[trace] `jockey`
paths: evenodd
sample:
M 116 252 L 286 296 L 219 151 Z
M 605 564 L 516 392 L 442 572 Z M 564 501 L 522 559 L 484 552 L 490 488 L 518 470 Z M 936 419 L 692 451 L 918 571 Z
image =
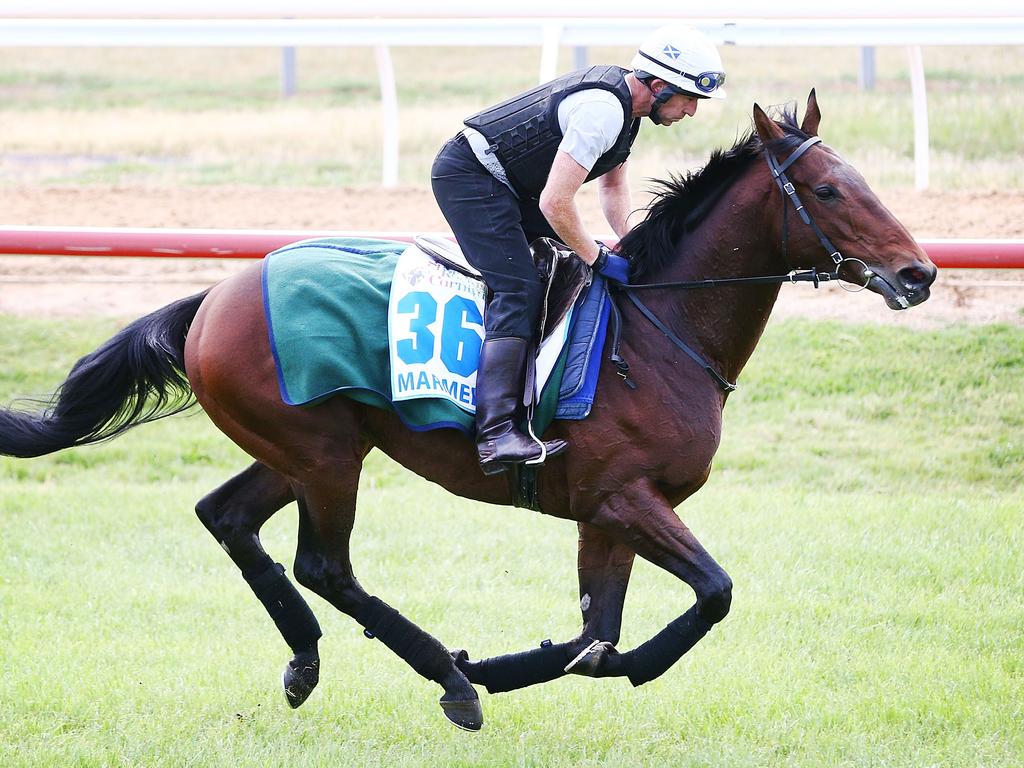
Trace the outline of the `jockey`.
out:
M 567 449 L 565 440 L 538 441 L 521 433 L 517 425 L 517 412 L 541 308 L 543 286 L 534 269 L 529 243 L 541 236 L 561 240 L 596 271 L 615 281 L 628 282 L 629 263 L 587 234 L 574 198 L 583 183 L 597 178 L 602 213 L 619 238 L 627 233 L 627 217 L 632 209 L 625 163 L 644 116 L 665 127 L 696 113 L 698 99 L 724 97 L 722 62 L 714 45 L 697 30 L 682 25 L 659 28 L 642 43 L 628 70 L 617 66 L 597 66 L 562 76 L 465 119 L 465 127 L 442 147 L 433 164 L 430 182 L 436 199 L 468 261 L 481 272 L 492 293 L 484 318 L 485 334 L 480 354 L 476 394 L 477 447 L 481 466 L 486 475 L 501 472 L 513 464 L 536 463 Z

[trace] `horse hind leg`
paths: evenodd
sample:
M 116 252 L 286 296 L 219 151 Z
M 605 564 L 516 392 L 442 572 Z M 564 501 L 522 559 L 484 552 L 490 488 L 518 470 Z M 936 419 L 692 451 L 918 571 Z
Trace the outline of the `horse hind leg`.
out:
M 450 653 L 440 642 L 378 598 L 368 594 L 356 580 L 350 563 L 349 544 L 354 518 L 357 485 L 362 456 L 358 460 L 347 462 L 332 461 L 330 467 L 320 467 L 309 483 L 295 487 L 299 508 L 299 536 L 295 567 L 296 579 L 361 624 L 367 637 L 377 639 L 424 677 L 438 683 L 445 690 L 439 702 L 446 717 L 458 727 L 473 731 L 481 729 L 483 719 L 478 695 L 466 677 L 456 666 Z
M 274 562 L 262 547 L 259 537 L 260 528 L 271 516 L 295 498 L 290 485 L 284 477 L 259 463 L 255 463 L 244 471 L 204 497 L 196 506 L 196 513 L 204 525 L 222 546 L 242 573 L 243 577 L 265 608 L 294 654 L 285 669 L 283 679 L 287 701 L 292 708 L 297 708 L 307 699 L 317 684 L 320 664 L 317 646 L 321 633 L 319 625 L 308 605 L 284 573 L 284 567 Z

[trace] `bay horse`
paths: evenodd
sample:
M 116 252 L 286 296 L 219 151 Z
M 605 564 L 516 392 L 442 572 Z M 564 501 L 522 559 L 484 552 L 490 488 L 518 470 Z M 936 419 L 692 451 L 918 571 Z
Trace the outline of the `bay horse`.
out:
M 285 693 L 293 708 L 303 703 L 319 680 L 319 624 L 304 599 L 259 542 L 261 526 L 293 499 L 300 510 L 294 579 L 351 617 L 423 676 L 441 685 L 443 714 L 460 727 L 477 731 L 484 721 L 475 683 L 494 693 L 552 680 L 570 671 L 595 677 L 625 676 L 637 686 L 663 674 L 730 611 L 732 581 L 673 510 L 706 483 L 720 439 L 723 409 L 731 386 L 753 352 L 778 294 L 780 281 L 760 278 L 801 269 L 866 285 L 895 310 L 925 302 L 937 270 L 908 232 L 881 203 L 861 175 L 816 137 L 821 113 L 812 89 L 801 124 L 790 110 L 773 120 L 755 103 L 752 131 L 728 150 L 714 152 L 703 170 L 663 182 L 644 219 L 619 244 L 632 263 L 631 284 L 662 286 L 643 291 L 646 302 L 622 301 L 619 358 L 631 361 L 628 388 L 606 358 L 591 414 L 585 421 L 556 421 L 546 436 L 566 439 L 572 448 L 540 471 L 537 498 L 541 512 L 578 523 L 578 572 L 582 628 L 576 639 L 475 662 L 463 651 L 452 651 L 358 584 L 348 555 L 361 466 L 374 447 L 416 473 L 462 497 L 504 506 L 513 500 L 506 478 L 481 474 L 473 441 L 454 429 L 409 432 L 394 414 L 339 395 L 305 408 L 282 403 L 265 321 L 259 265 L 136 321 L 76 364 L 43 413 L 0 410 L 0 454 L 25 458 L 114 437 L 133 426 L 183 410 L 195 399 L 222 431 L 257 461 L 197 503 L 196 511 L 268 611 L 294 654 L 284 671 Z M 677 576 L 695 592 L 695 603 L 649 640 L 627 653 L 617 651 L 626 589 L 636 554 Z M 706 290 L 671 290 L 711 277 L 736 278 Z M 635 300 L 638 291 L 618 289 Z

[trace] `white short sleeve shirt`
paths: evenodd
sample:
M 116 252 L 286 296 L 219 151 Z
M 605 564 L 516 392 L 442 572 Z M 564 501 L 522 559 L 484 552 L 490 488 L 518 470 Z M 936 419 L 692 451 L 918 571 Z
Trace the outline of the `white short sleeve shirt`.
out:
M 605 89 L 593 88 L 575 92 L 564 98 L 559 104 L 557 117 L 563 137 L 558 148 L 567 153 L 581 166 L 590 172 L 598 158 L 612 148 L 624 125 L 624 114 L 622 105 L 616 95 Z

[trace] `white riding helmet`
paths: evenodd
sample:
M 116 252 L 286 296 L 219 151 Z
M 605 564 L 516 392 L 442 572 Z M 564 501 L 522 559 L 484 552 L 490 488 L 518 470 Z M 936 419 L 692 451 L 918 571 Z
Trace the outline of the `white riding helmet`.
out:
M 726 94 L 723 89 L 725 78 L 721 58 L 715 46 L 703 33 L 689 26 L 675 25 L 658 28 L 645 39 L 630 64 L 640 80 L 651 76 L 664 80 L 677 89 L 701 98 L 725 98 Z

